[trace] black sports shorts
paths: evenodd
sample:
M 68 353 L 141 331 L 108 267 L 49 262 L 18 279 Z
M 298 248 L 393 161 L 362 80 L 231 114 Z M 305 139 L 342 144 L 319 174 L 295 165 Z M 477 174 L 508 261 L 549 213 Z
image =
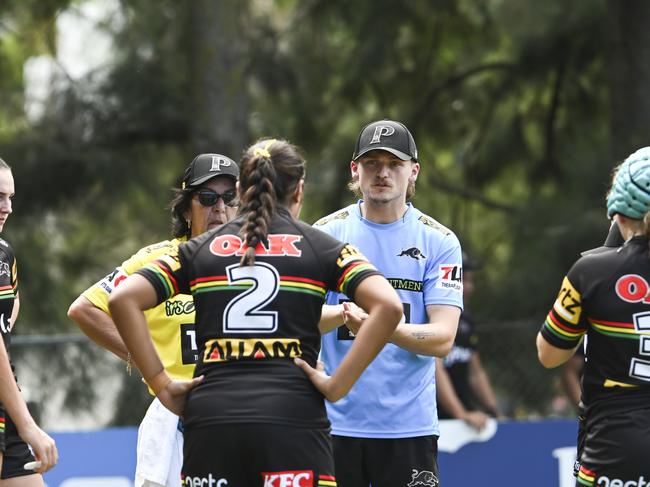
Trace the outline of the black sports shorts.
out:
M 316 430 L 269 424 L 220 424 L 214 426 L 186 428 L 184 435 L 184 461 L 181 476 L 181 486 L 186 487 L 212 486 L 217 487 L 241 486 L 254 487 L 278 487 L 282 486 L 303 487 L 335 487 L 334 466 L 329 430 Z
M 3 459 L 0 479 L 6 479 L 34 474 L 33 471 L 24 469 L 24 464 L 35 460 L 28 445 L 19 437 L 15 425 L 9 416 L 2 409 L 2 414 L 5 419 L 5 426 L 4 433 L 0 433 L 1 438 L 0 443 L 3 447 Z
M 606 416 L 592 424 L 588 424 L 584 447 L 582 453 L 580 469 L 576 486 L 583 487 L 587 486 L 646 485 L 650 480 L 650 464 L 649 460 L 650 444 L 650 407 Z
M 393 487 L 397 486 L 412 487 L 440 487 L 437 461 L 437 435 L 419 437 L 388 439 L 358 438 L 339 436 L 332 436 L 334 451 L 337 482 L 337 487 L 369 487 Z

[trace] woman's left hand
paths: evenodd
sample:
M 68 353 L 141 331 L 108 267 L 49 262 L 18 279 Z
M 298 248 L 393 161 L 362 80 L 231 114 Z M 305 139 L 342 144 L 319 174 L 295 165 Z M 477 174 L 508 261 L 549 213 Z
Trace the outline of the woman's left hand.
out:
M 307 362 L 300 358 L 294 358 L 294 363 L 303 370 L 313 384 L 323 395 L 329 402 L 334 402 L 340 399 L 343 395 L 341 392 L 337 391 L 335 385 L 332 381 L 332 378 L 324 372 L 324 370 L 317 366 L 317 368 L 311 367 Z
M 185 404 L 188 392 L 203 380 L 204 376 L 203 375 L 189 380 L 171 380 L 157 395 L 158 398 L 164 406 L 172 412 L 180 417 L 183 416 Z

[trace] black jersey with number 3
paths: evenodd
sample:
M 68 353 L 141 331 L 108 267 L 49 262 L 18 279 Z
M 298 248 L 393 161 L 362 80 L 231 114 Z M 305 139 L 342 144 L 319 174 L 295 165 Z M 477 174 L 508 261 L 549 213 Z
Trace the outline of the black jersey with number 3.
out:
M 622 247 L 581 257 L 570 270 L 564 280 L 558 296 L 541 330 L 542 336 L 555 347 L 570 349 L 577 345 L 582 336 L 586 333 L 586 360 L 582 382 L 583 401 L 591 414 L 604 414 L 646 407 L 650 404 L 650 260 L 647 237 L 634 237 Z
M 152 283 L 161 302 L 178 293 L 193 294 L 196 311 L 196 331 L 200 357 L 195 374 L 206 378 L 189 395 L 185 413 L 185 427 L 224 423 L 272 423 L 306 427 L 328 427 L 323 398 L 306 376 L 292 361 L 299 356 L 315 367 L 320 347 L 319 321 L 326 293 L 330 289 L 353 297 L 357 286 L 364 278 L 379 273 L 358 250 L 292 217 L 285 209 L 279 209 L 272 219 L 266 243 L 257 246 L 254 266 L 240 266 L 240 260 L 245 248 L 239 233 L 244 220 L 240 218 L 181 245 L 177 255 L 166 256 L 138 271 Z

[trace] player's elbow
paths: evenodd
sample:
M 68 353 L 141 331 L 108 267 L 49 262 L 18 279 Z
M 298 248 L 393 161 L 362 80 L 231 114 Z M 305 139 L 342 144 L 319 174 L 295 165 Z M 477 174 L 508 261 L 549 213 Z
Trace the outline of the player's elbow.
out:
M 541 334 L 538 334 L 536 341 L 538 359 L 541 365 L 548 369 L 554 368 L 562 364 L 566 361 L 566 350 L 561 350 L 549 344 Z
M 548 351 L 538 347 L 538 359 L 541 365 L 548 369 L 551 369 L 557 367 L 565 362 L 560 359 L 554 354 Z
M 434 355 L 441 358 L 445 357 L 450 353 L 454 343 L 454 336 L 450 336 L 438 346 L 436 348 L 436 353 Z
M 84 300 L 82 297 L 78 297 L 69 307 L 67 313 L 68 318 L 77 324 L 77 325 L 82 326 L 83 319 L 85 307 Z
M 121 290 L 116 290 L 109 296 L 108 303 L 108 308 L 112 316 L 119 312 L 124 305 L 124 303 L 128 296 L 124 294 L 119 292 Z
M 557 363 L 541 351 L 538 350 L 538 359 L 541 365 L 546 368 L 551 369 L 556 367 L 561 364 Z
M 398 299 L 394 299 L 385 302 L 380 309 L 378 315 L 384 317 L 387 323 L 390 323 L 391 329 L 393 332 L 402 319 L 404 311 L 402 303 Z

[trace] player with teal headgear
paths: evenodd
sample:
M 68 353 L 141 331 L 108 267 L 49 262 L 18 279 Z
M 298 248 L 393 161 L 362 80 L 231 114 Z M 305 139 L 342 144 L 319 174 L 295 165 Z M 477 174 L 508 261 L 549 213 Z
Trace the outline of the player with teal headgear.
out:
M 650 300 L 650 243 L 650 147 L 644 147 L 630 155 L 616 170 L 607 200 L 607 214 L 619 228 L 624 242 L 621 246 L 587 253 L 578 259 L 564 277 L 559 294 L 537 336 L 537 348 L 539 361 L 548 369 L 563 364 L 573 356 L 583 337 L 587 345 L 581 382 L 582 424 L 579 433 L 575 485 L 641 485 L 639 479 L 648 474 L 647 453 L 650 449 L 650 373 L 648 358 L 650 354 L 650 336 L 648 332 L 648 304 Z
M 620 165 L 614 177 L 611 189 L 607 197 L 607 213 L 610 218 L 617 213 L 633 219 L 642 219 L 650 209 L 650 147 L 643 147 L 632 154 Z

